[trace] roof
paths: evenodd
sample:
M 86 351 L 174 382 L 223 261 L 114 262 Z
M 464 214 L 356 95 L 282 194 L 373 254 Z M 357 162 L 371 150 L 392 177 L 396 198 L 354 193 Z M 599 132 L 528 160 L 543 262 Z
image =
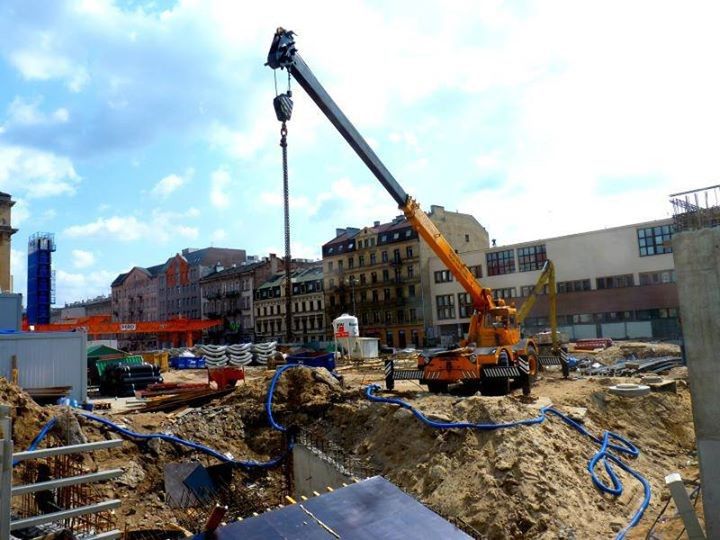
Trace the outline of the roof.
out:
M 322 265 L 306 268 L 300 268 L 292 270 L 291 275 L 291 283 L 297 283 L 322 279 Z M 283 282 L 285 275 L 284 271 L 281 271 L 274 274 L 266 281 L 257 288 L 259 289 L 268 288 L 279 285 Z
M 125 272 L 127 273 L 123 273 L 119 274 L 111 284 L 111 288 L 122 284 L 127 276 L 128 276 L 129 272 Z
M 218 271 L 214 270 L 209 274 L 200 280 L 202 281 L 211 280 L 216 278 L 220 279 L 234 275 L 239 275 L 251 272 L 258 268 L 270 263 L 269 259 L 247 264 L 238 265 Z
M 126 353 L 118 349 L 102 344 L 95 344 L 87 347 L 87 356 L 90 357 L 115 356 L 119 355 L 124 357 Z
M 209 247 L 190 251 L 185 249 L 181 254 L 191 267 L 200 264 L 214 264 L 218 262 L 218 258 L 226 258 L 229 256 L 234 259 L 233 255 L 237 255 L 238 262 L 244 261 L 246 257 L 245 250 L 239 249 L 225 248 Z
M 322 540 L 338 538 L 345 540 L 357 540 L 371 538 L 413 539 L 424 538 L 440 538 L 450 540 L 463 540 L 472 538 L 379 475 L 304 501 L 267 512 L 217 529 L 213 537 L 217 540 L 265 540 L 295 538 L 306 540 Z M 193 538 L 199 540 L 206 537 L 201 534 Z

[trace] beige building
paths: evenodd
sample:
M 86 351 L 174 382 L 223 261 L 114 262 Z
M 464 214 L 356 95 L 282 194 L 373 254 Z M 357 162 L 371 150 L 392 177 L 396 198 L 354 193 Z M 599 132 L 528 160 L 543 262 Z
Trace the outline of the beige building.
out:
M 225 343 L 245 342 L 254 340 L 255 327 L 254 306 L 254 290 L 281 269 L 283 261 L 274 254 L 259 261 L 256 257 L 250 262 L 226 268 L 218 266 L 209 274 L 200 280 L 202 315 L 202 319 L 221 319 L 223 323 L 222 327 L 209 329 L 207 338 L 210 342 Z
M 679 335 L 678 302 L 670 240 L 672 235 L 672 220 L 666 219 L 473 251 L 462 254 L 465 263 L 473 269 L 483 285 L 492 288 L 494 296 L 508 299 L 520 307 L 538 279 L 545 260 L 551 259 L 555 266 L 558 291 L 558 325 L 573 338 L 603 337 L 676 339 Z M 430 259 L 434 335 L 446 343 L 452 342 L 467 331 L 472 310 L 467 296 L 436 256 Z M 548 327 L 548 304 L 546 296 L 541 296 L 525 322 L 528 333 Z
M 361 335 L 378 337 L 386 346 L 404 348 L 410 346 L 421 347 L 424 342 L 428 325 L 431 318 L 429 261 L 433 252 L 402 215 L 390 222 L 382 224 L 378 222 L 361 229 L 352 228 L 338 229 L 334 238 L 322 246 L 328 336 L 332 336 L 331 322 L 342 313 L 355 314 L 359 320 Z M 472 215 L 446 211 L 442 206 L 431 206 L 429 217 L 458 252 L 481 249 L 488 246 L 488 233 Z
M 329 338 L 326 329 L 323 288 L 323 269 L 321 264 L 317 263 L 309 267 L 294 269 L 291 275 L 292 291 L 292 333 L 295 341 L 307 342 L 314 341 L 323 341 Z M 285 276 L 282 272 L 276 274 L 255 290 L 255 340 L 259 342 L 274 340 L 286 342 L 285 319 L 286 308 L 285 291 Z
M 11 272 L 11 237 L 18 231 L 12 227 L 11 210 L 15 203 L 9 194 L 0 191 L 0 292 L 11 292 L 13 287 Z

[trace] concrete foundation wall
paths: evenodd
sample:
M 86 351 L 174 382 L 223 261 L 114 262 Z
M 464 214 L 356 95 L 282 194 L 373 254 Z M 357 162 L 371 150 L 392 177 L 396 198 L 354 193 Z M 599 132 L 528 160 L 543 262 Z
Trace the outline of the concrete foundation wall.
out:
M 326 457 L 301 444 L 296 444 L 293 448 L 293 481 L 295 489 L 295 496 L 298 501 L 301 496 L 313 497 L 313 491 L 320 493 L 327 492 L 327 487 L 336 488 L 353 481 L 348 474 L 344 474 L 335 463 Z
M 720 384 L 720 228 L 675 233 L 673 240 L 673 248 L 679 296 L 680 310 L 686 353 L 701 474 L 702 494 L 706 524 L 707 539 L 720 539 L 720 393 L 717 388 Z

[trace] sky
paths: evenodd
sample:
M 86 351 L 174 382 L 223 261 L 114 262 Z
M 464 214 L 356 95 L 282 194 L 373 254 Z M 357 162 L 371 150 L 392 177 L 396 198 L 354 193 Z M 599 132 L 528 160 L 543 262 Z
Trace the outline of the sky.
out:
M 720 73 L 717 69 L 719 2 L 612 1 L 592 2 L 365 0 L 294 2 L 66 0 L 0 0 L 0 188 L 15 198 L 12 264 L 16 292 L 26 292 L 26 238 L 37 231 L 54 232 L 57 304 L 109 293 L 112 279 L 133 267 L 159 264 L 185 247 L 239 247 L 256 256 L 283 252 L 282 181 L 279 127 L 271 105 L 275 92 L 273 73 L 264 63 L 276 26 L 295 30 L 300 55 L 403 186 L 428 211 L 431 204 L 473 214 L 500 245 L 668 217 L 670 193 L 716 184 L 719 170 Z M 293 256 L 315 259 L 338 227 L 367 225 L 399 215 L 398 207 L 297 84 L 292 84 L 295 107 L 288 129 Z M 277 78 L 281 92 L 288 86 L 284 71 Z

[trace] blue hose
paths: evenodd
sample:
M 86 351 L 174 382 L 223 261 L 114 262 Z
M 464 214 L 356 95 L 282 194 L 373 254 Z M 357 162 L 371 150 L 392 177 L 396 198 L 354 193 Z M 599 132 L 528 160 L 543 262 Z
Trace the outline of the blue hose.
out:
M 366 387 L 365 392 L 366 397 L 373 402 L 394 404 L 411 411 L 414 416 L 427 425 L 436 429 L 464 429 L 491 430 L 507 428 L 523 425 L 539 424 L 545 420 L 548 414 L 552 414 L 558 417 L 568 425 L 601 446 L 590 460 L 587 467 L 594 485 L 602 492 L 617 496 L 623 494 L 623 485 L 613 468 L 612 464 L 616 465 L 639 481 L 644 487 L 644 499 L 626 527 L 617 533 L 616 540 L 624 539 L 629 529 L 635 526 L 642 517 L 648 506 L 651 498 L 651 487 L 647 479 L 620 459 L 618 455 L 634 459 L 639 456 L 639 449 L 628 440 L 617 434 L 606 430 L 601 439 L 589 432 L 585 427 L 551 406 L 543 407 L 537 417 L 510 422 L 500 423 L 438 422 L 427 418 L 424 414 L 408 403 L 400 399 L 379 397 L 373 394 L 381 388 L 374 384 Z M 610 480 L 610 485 L 603 481 L 598 475 L 596 469 L 601 462 Z
M 139 440 L 146 440 L 157 439 L 187 447 L 206 454 L 225 463 L 229 463 L 241 468 L 257 468 L 268 469 L 279 465 L 286 457 L 293 445 L 293 439 L 289 439 L 287 449 L 281 455 L 266 462 L 234 460 L 215 450 L 201 444 L 163 433 L 156 433 L 144 434 L 124 428 L 103 417 L 97 416 L 85 411 L 76 411 L 84 417 L 101 424 L 124 437 Z M 304 366 L 298 365 L 286 365 L 277 369 L 271 381 L 266 400 L 265 407 L 271 427 L 280 432 L 286 432 L 287 428 L 277 423 L 272 415 L 272 402 L 277 383 L 281 375 L 289 369 Z M 35 450 L 39 444 L 47 435 L 57 422 L 57 418 L 52 418 L 41 430 L 29 446 L 28 450 Z

